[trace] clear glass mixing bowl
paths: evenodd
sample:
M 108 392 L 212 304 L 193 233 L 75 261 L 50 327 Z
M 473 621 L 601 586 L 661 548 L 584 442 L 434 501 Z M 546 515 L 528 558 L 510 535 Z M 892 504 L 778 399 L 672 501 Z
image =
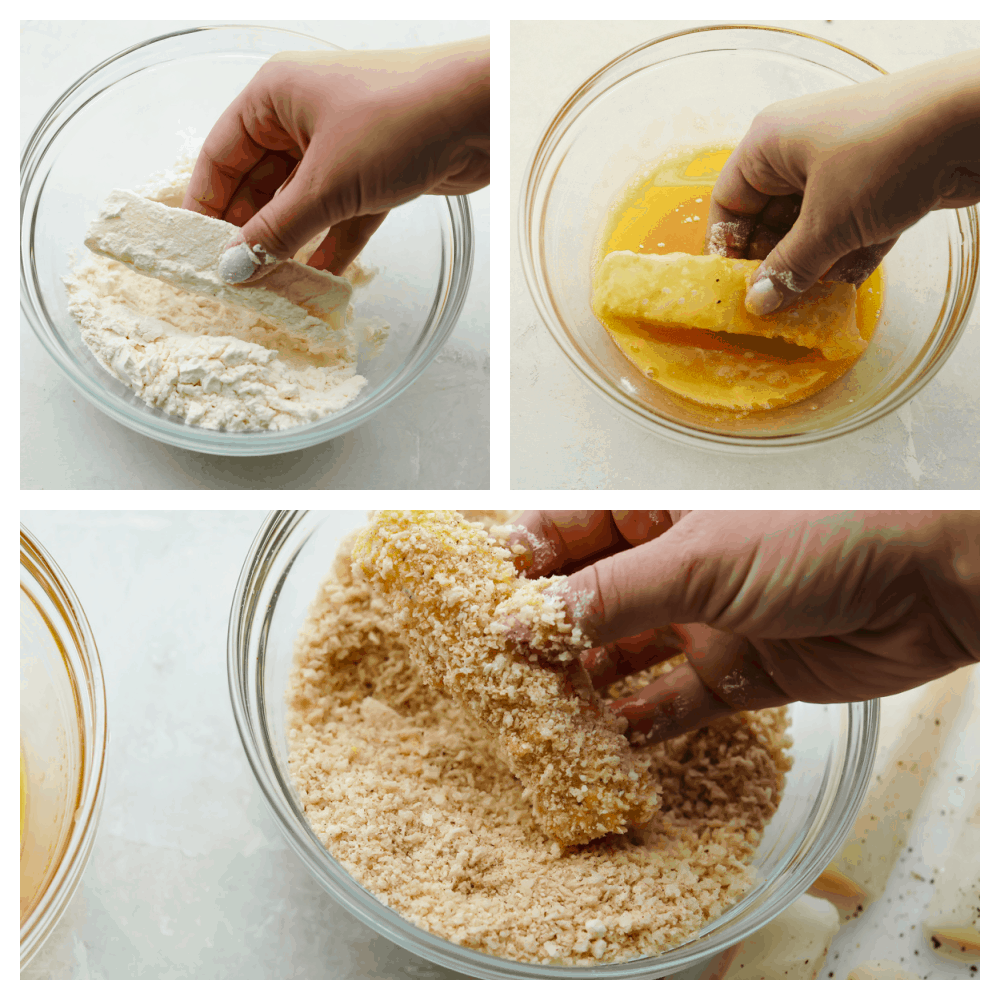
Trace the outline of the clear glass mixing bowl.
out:
M 550 333 L 581 375 L 619 412 L 666 438 L 724 452 L 785 451 L 847 434 L 883 417 L 911 398 L 936 374 L 959 340 L 975 299 L 979 265 L 979 216 L 976 208 L 933 212 L 905 233 L 884 261 L 885 297 L 881 317 L 868 349 L 851 371 L 818 394 L 786 408 L 739 417 L 722 411 L 711 415 L 696 411 L 663 387 L 637 373 L 590 310 L 593 267 L 610 207 L 631 179 L 671 148 L 738 142 L 759 110 L 776 101 L 864 81 L 885 72 L 859 55 L 814 36 L 779 28 L 723 25 L 690 30 L 652 40 L 625 53 L 584 81 L 555 117 L 541 139 L 522 184 L 518 216 L 521 259 L 531 295 Z
M 781 805 L 770 822 L 754 861 L 759 874 L 754 888 L 722 916 L 705 927 L 698 938 L 662 955 L 621 964 L 576 968 L 519 963 L 461 947 L 417 929 L 356 882 L 323 847 L 306 820 L 288 770 L 284 698 L 296 637 L 321 581 L 329 571 L 340 537 L 366 519 L 363 512 L 277 511 L 267 517 L 245 561 L 232 604 L 228 644 L 230 692 L 237 725 L 251 767 L 271 811 L 292 847 L 322 887 L 353 915 L 396 944 L 444 967 L 479 978 L 599 979 L 662 978 L 691 966 L 747 936 L 771 919 L 809 887 L 834 854 L 850 830 L 870 777 L 878 727 L 878 702 L 843 705 L 792 705 L 793 762 Z
M 104 683 L 99 657 L 90 627 L 78 599 L 59 567 L 37 540 L 22 526 L 20 536 L 20 734 L 26 793 L 21 846 L 21 969 L 25 967 L 43 944 L 71 900 L 91 853 L 103 799 L 107 732 Z
M 283 50 L 331 50 L 338 46 L 295 32 L 249 25 L 196 28 L 161 36 L 132 47 L 101 63 L 70 87 L 47 112 L 26 145 L 21 162 L 21 306 L 25 318 L 71 384 L 104 413 L 132 429 L 160 441 L 194 451 L 230 455 L 266 455 L 306 448 L 353 430 L 404 391 L 431 362 L 455 326 L 468 290 L 473 256 L 473 229 L 467 198 L 425 196 L 392 211 L 361 257 L 381 270 L 377 279 L 356 297 L 356 320 L 375 319 L 390 323 L 391 334 L 381 353 L 368 357 L 362 344 L 358 370 L 369 382 L 356 400 L 343 410 L 315 422 L 279 432 L 229 433 L 193 426 L 146 405 L 133 391 L 102 368 L 87 348 L 67 308 L 67 294 L 62 279 L 72 268 L 70 252 L 85 260 L 84 234 L 111 188 L 144 184 L 153 173 L 172 167 L 187 137 L 204 138 L 222 112 L 270 55 Z

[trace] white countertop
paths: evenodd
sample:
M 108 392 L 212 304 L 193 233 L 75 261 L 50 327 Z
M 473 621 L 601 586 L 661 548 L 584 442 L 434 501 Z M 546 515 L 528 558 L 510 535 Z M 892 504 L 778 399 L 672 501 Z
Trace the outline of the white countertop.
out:
M 511 239 L 511 488 L 516 489 L 696 488 L 705 489 L 979 489 L 979 300 L 961 340 L 941 371 L 914 399 L 877 423 L 844 438 L 791 455 L 738 457 L 712 454 L 662 440 L 617 413 L 577 375 L 545 327 L 529 296 L 515 237 Z M 650 38 L 712 22 L 570 21 L 562 22 L 511 22 L 511 233 L 516 235 L 518 202 L 525 169 L 546 126 L 578 85 L 616 56 Z M 758 21 L 818 35 L 860 53 L 891 72 L 979 46 L 979 21 Z M 546 428 L 540 443 L 537 428 Z
M 456 327 L 440 355 L 400 398 L 359 428 L 325 444 L 283 455 L 243 458 L 204 455 L 161 444 L 123 427 L 77 396 L 21 316 L 21 489 L 220 489 L 274 488 L 321 489 L 488 489 L 489 485 L 489 192 L 487 188 L 469 197 L 475 232 L 475 257 L 468 297 Z M 88 69 L 126 47 L 155 36 L 188 27 L 230 21 L 21 21 L 21 148 L 53 101 Z M 258 23 L 302 32 L 350 48 L 384 48 L 427 45 L 489 34 L 488 21 L 384 21 L 263 21 Z M 450 415 L 445 426 L 440 415 Z
M 226 640 L 230 604 L 243 561 L 264 518 L 263 512 L 149 512 L 27 512 L 21 518 L 66 574 L 89 618 L 104 669 L 109 731 L 106 794 L 93 851 L 75 898 L 23 978 L 39 979 L 435 979 L 461 978 L 390 943 L 341 908 L 315 883 L 274 822 L 254 781 L 237 734 L 227 689 Z M 944 823 L 938 816 L 956 809 L 979 756 L 977 699 L 971 699 L 959 737 L 948 742 L 909 841 L 916 853 L 904 853 L 883 898 L 839 934 L 820 978 L 842 978 L 860 961 L 879 958 L 900 961 L 915 974 L 943 979 L 969 979 L 969 967 L 937 957 L 920 939 L 918 912 L 932 893 L 933 868 L 923 859 Z

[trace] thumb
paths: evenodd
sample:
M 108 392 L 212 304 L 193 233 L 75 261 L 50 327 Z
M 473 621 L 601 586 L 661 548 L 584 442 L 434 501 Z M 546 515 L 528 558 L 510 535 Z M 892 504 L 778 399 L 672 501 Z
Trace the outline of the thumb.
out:
M 772 250 L 754 274 L 745 302 L 746 310 L 753 315 L 766 315 L 792 303 L 819 280 L 851 249 L 835 230 L 818 223 L 814 216 L 809 216 L 803 204 L 803 211 L 788 232 Z
M 601 559 L 570 575 L 560 589 L 570 620 L 582 628 L 595 644 L 603 646 L 648 630 L 668 627 L 671 623 L 709 620 L 714 616 L 713 585 L 721 574 L 712 545 L 705 542 L 707 533 L 723 539 L 732 549 L 738 544 L 719 523 L 698 526 L 699 512 L 690 516 L 662 535 L 646 543 Z
M 263 277 L 282 261 L 290 258 L 316 234 L 350 218 L 355 214 L 337 189 L 329 191 L 330 181 L 323 182 L 311 168 L 310 149 L 275 194 L 246 224 L 225 251 L 219 265 L 219 273 L 229 284 L 253 281 Z

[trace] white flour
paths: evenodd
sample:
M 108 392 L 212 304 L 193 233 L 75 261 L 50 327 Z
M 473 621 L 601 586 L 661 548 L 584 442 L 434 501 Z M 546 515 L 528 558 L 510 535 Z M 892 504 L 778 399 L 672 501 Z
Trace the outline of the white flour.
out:
M 284 328 L 279 320 L 231 305 L 210 296 L 194 294 L 136 273 L 124 264 L 93 254 L 65 279 L 70 313 L 79 325 L 84 341 L 105 369 L 136 392 L 147 403 L 192 424 L 226 431 L 260 431 L 290 428 L 336 412 L 354 400 L 366 382 L 342 350 L 329 353 L 310 351 Z M 138 192 L 171 207 L 180 206 L 195 159 L 183 157 L 173 170 L 160 173 Z M 373 275 L 356 267 L 346 275 L 355 285 L 365 284 Z M 365 330 L 368 341 L 384 339 L 385 331 Z M 313 252 L 307 246 L 297 257 Z

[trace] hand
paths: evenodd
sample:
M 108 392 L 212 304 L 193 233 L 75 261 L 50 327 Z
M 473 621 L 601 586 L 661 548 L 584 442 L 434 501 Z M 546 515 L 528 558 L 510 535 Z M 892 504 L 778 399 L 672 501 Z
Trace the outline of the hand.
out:
M 747 310 L 759 316 L 789 305 L 821 277 L 860 284 L 872 273 L 901 234 L 933 209 L 966 207 L 979 201 L 979 54 L 975 50 L 866 83 L 777 103 L 761 111 L 721 172 L 713 192 L 707 231 L 708 252 L 731 257 L 763 260 L 746 299 Z
M 802 701 L 824 703 L 872 699 L 906 690 L 978 660 L 979 512 L 590 511 L 586 512 L 530 512 L 522 516 L 510 539 L 517 567 L 531 577 L 569 572 L 567 603 L 574 621 L 590 633 L 596 645 L 583 662 L 599 688 L 684 651 L 688 660 L 641 691 L 611 705 L 629 721 L 630 735 L 657 741 L 691 731 L 734 712 Z
M 339 275 L 361 250 L 392 208 L 423 194 L 461 194 L 478 190 L 489 181 L 489 42 L 487 38 L 428 48 L 369 52 L 285 52 L 274 56 L 262 67 L 211 130 L 196 163 L 182 207 L 231 222 L 244 230 L 232 244 L 260 245 L 268 255 L 246 280 L 255 280 L 274 268 L 274 261 L 289 258 L 317 234 L 327 233 L 307 263 Z

